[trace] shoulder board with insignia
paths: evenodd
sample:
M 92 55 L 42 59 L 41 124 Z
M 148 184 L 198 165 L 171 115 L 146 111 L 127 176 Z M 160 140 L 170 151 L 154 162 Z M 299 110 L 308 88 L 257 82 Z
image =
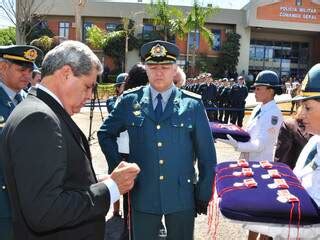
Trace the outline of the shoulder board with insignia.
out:
M 137 86 L 139 87 L 132 88 L 127 90 L 122 93 L 125 94 L 126 94 L 134 92 L 139 90 L 143 88 L 145 86 Z
M 201 99 L 202 98 L 201 95 L 195 93 L 182 89 L 180 90 L 185 94 L 189 96 L 197 99 Z

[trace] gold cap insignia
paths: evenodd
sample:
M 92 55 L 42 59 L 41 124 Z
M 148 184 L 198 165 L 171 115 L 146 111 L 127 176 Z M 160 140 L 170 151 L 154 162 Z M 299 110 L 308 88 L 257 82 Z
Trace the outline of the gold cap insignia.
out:
M 38 55 L 37 51 L 34 49 L 30 49 L 24 52 L 24 58 L 28 60 L 34 61 L 37 57 Z
M 151 48 L 150 52 L 152 57 L 165 57 L 167 53 L 167 51 L 165 47 L 159 44 L 155 45 L 155 46 Z

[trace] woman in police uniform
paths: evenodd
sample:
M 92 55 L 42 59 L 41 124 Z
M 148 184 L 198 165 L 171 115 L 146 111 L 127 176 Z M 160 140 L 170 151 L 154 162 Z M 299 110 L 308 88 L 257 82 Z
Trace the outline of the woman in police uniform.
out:
M 294 101 L 298 101 L 302 100 L 302 105 L 301 116 L 307 132 L 313 134 L 314 136 L 310 138 L 307 144 L 302 151 L 294 168 L 294 172 L 301 182 L 303 186 L 314 201 L 320 208 L 320 130 L 320 124 L 319 126 L 320 118 L 320 64 L 317 64 L 311 68 L 307 74 L 302 84 L 302 87 L 300 95 L 294 98 Z M 288 233 L 288 225 L 272 224 L 267 224 L 251 224 L 246 227 L 250 229 L 274 237 L 274 239 L 287 239 Z M 299 233 L 301 239 L 320 239 L 320 224 L 313 224 L 315 225 L 300 226 Z M 290 232 L 290 236 L 296 236 L 297 232 L 296 228 L 291 227 Z
M 241 152 L 240 158 L 244 158 L 249 161 L 260 161 L 264 160 L 273 161 L 273 150 L 277 140 L 281 124 L 283 120 L 282 114 L 275 102 L 274 99 L 275 94 L 280 94 L 280 85 L 279 79 L 276 73 L 268 70 L 264 70 L 258 74 L 254 85 L 256 101 L 262 103 L 253 110 L 248 123 L 246 129 L 250 135 L 250 141 L 246 142 L 238 142 L 230 136 L 228 135 L 229 140 L 221 139 L 216 139 L 233 146 L 235 150 Z

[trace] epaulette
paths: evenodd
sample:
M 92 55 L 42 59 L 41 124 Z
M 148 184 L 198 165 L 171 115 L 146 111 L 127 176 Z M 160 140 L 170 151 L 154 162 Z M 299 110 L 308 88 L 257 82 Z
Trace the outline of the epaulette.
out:
M 127 90 L 123 92 L 123 95 L 130 93 L 136 92 L 137 91 L 143 88 L 145 86 L 137 86 L 139 87 L 132 88 Z
M 197 99 L 201 99 L 203 97 L 200 95 L 195 93 L 182 89 L 180 90 L 185 94 L 189 96 Z

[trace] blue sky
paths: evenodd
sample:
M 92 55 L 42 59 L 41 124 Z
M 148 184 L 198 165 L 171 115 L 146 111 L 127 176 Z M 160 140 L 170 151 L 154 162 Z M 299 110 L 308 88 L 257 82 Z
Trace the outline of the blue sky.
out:
M 215 6 L 216 5 L 222 8 L 226 8 L 239 9 L 249 2 L 249 0 L 199 0 L 199 3 L 206 4 L 210 3 Z M 6 18 L 6 17 L 2 10 L 0 8 L 0 28 L 3 28 L 13 24 Z M 169 4 L 178 5 L 192 5 L 193 1 L 194 0 L 169 0 Z M 102 1 L 108 2 L 112 1 L 119 2 L 137 2 L 137 0 L 89 0 L 87 1 L 98 2 L 104 2 Z M 142 0 L 143 3 L 148 3 L 151 1 L 149 0 Z M 57 1 L 65 1 L 63 0 L 54 0 Z

